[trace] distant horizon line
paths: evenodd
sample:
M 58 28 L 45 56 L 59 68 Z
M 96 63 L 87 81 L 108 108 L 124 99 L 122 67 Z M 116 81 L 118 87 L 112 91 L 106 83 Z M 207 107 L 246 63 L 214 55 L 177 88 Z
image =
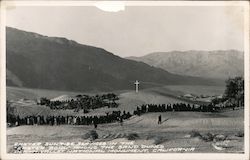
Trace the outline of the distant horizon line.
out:
M 189 50 L 178 50 L 162 51 L 157 51 L 153 52 L 140 56 L 128 56 L 123 58 L 138 57 L 138 58 L 141 57 L 149 55 L 154 54 L 160 53 L 159 54 L 163 53 L 161 54 L 166 54 L 174 52 L 184 52 L 182 53 L 187 52 L 209 52 L 224 51 L 234 51 L 243 53 L 245 52 L 237 49 L 221 49 L 207 50 L 203 49 L 205 50 L 196 49 L 198 50 L 193 49 Z

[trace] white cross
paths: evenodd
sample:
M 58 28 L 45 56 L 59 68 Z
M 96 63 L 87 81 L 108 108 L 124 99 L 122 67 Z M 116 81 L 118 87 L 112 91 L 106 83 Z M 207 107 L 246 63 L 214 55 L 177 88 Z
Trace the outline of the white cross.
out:
M 135 84 L 135 87 L 136 91 L 135 89 L 136 93 L 138 93 L 139 85 L 140 84 L 138 80 L 136 80 L 134 84 Z

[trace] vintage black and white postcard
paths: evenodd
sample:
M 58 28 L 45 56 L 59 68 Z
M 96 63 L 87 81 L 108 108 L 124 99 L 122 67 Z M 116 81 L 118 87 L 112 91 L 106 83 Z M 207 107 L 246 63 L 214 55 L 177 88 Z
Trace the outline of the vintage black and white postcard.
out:
M 1 8 L 1 159 L 15 159 L 175 159 L 249 159 L 249 2 L 219 1 L 116 1 L 109 2 L 99 1 L 1 1 Z

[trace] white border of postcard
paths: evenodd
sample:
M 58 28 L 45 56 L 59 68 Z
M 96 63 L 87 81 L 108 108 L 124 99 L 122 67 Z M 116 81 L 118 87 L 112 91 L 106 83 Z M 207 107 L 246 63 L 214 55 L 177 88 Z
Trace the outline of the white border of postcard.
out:
M 244 119 L 245 123 L 244 134 L 245 135 L 244 140 L 244 150 L 245 148 L 244 154 L 219 153 L 179 153 L 174 153 L 136 154 L 7 154 L 6 149 L 6 83 L 6 63 L 5 32 L 5 12 L 9 7 L 22 6 L 93 6 L 99 1 L 0 1 L 1 8 L 0 13 L 0 17 L 1 23 L 0 27 L 1 31 L 0 58 L 1 62 L 0 65 L 0 75 L 1 79 L 0 83 L 1 91 L 0 89 L 1 115 L 1 155 L 0 159 L 68 159 L 186 159 L 217 159 L 234 160 L 238 159 L 243 160 L 249 160 L 249 92 L 249 26 L 249 1 L 120 1 L 119 3 L 128 6 L 240 6 L 244 7 L 244 60 L 245 64 L 244 68 L 245 88 L 245 108 Z M 118 2 L 111 1 L 109 3 L 116 3 Z

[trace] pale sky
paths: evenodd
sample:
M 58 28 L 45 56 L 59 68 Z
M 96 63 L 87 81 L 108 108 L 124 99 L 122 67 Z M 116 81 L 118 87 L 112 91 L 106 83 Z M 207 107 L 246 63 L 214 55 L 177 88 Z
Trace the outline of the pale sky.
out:
M 64 37 L 78 42 L 78 43 L 100 47 L 122 57 L 133 56 L 140 56 L 155 52 L 165 52 L 175 50 L 218 50 L 235 49 L 243 51 L 244 47 L 244 31 L 243 7 L 213 7 L 184 7 L 180 6 L 174 7 L 173 6 L 139 7 L 132 6 L 126 7 L 124 11 L 114 12 L 106 12 L 94 7 L 87 6 L 83 7 L 22 7 L 18 7 L 7 10 L 6 22 L 8 26 L 49 36 Z

